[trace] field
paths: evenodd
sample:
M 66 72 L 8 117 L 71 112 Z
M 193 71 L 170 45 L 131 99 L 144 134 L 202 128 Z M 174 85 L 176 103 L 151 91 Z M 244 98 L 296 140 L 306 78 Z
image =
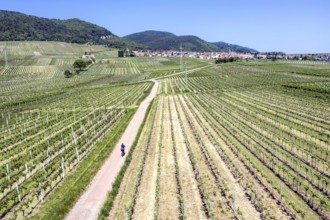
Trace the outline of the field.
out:
M 330 77 L 302 74 L 292 73 L 292 64 L 275 64 L 267 63 L 246 63 L 228 64 L 211 67 L 189 74 L 187 82 L 182 75 L 162 79 L 158 97 L 153 106 L 146 125 L 132 156 L 132 161 L 121 182 L 117 196 L 109 198 L 99 218 L 118 219 L 210 219 L 330 219 L 329 183 L 330 165 L 329 160 L 330 132 L 330 94 L 313 91 L 303 88 L 293 88 L 285 86 L 292 84 L 329 84 Z M 330 76 L 329 64 L 312 64 Z M 293 64 L 301 69 L 310 69 L 311 63 L 297 63 Z M 289 71 L 285 71 L 284 65 L 288 65 Z M 307 71 L 312 74 L 313 69 Z
M 211 65 L 212 60 L 185 59 L 191 72 L 180 74 L 179 59 L 158 57 L 116 58 L 117 51 L 99 46 L 80 45 L 52 42 L 0 42 L 0 110 L 0 218 L 13 219 L 63 219 L 89 184 L 93 177 L 111 152 L 141 102 L 149 93 L 153 85 L 150 79 L 158 78 L 159 84 L 158 93 L 151 105 L 144 124 L 136 140 L 99 216 L 102 219 L 330 219 L 330 92 L 330 64 L 302 61 L 250 62 L 238 62 L 230 64 Z M 94 53 L 97 61 L 86 70 L 66 79 L 63 74 L 66 69 L 73 70 L 72 63 L 86 51 Z M 7 67 L 3 49 L 7 51 Z
M 60 190 L 66 187 L 66 182 L 72 181 L 72 177 L 76 177 L 75 181 L 82 180 L 77 170 L 88 173 L 83 183 L 75 187 L 82 192 L 113 147 L 130 120 L 139 104 L 148 94 L 152 86 L 150 81 L 140 81 L 154 77 L 156 71 L 159 76 L 179 71 L 177 60 L 173 61 L 165 58 L 135 59 L 115 58 L 117 51 L 98 46 L 77 45 L 53 42 L 2 42 L 7 51 L 7 57 L 2 49 L 0 62 L 4 65 L 7 59 L 7 66 L 2 66 L 0 70 L 0 107 L 1 111 L 0 122 L 0 141 L 1 145 L 0 168 L 0 218 L 21 219 L 35 212 L 44 201 L 51 201 L 53 197 L 68 195 Z M 95 54 L 97 62 L 84 71 L 71 78 L 64 78 L 64 70 L 73 70 L 72 63 L 82 55 L 85 51 L 90 51 Z M 91 162 L 101 159 L 99 166 L 90 167 Z M 72 195 L 72 201 L 81 194 Z M 195 66 L 201 66 L 202 62 L 196 62 Z

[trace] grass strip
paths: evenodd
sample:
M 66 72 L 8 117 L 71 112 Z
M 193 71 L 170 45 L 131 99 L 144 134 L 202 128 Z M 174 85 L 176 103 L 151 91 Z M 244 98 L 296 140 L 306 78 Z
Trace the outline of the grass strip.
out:
M 127 113 L 119 124 L 104 138 L 78 167 L 76 170 L 69 175 L 59 188 L 55 189 L 55 190 L 42 206 L 38 212 L 34 215 L 29 218 L 32 219 L 53 219 L 51 220 L 63 219 L 80 197 L 86 188 L 110 154 L 119 140 L 135 113 L 137 109 L 129 109 Z
M 152 107 L 154 102 L 153 100 L 148 107 L 142 123 L 140 127 L 139 128 L 138 132 L 130 151 L 125 161 L 125 162 L 117 176 L 112 186 L 112 189 L 109 193 L 107 199 L 102 208 L 99 214 L 98 219 L 102 220 L 107 219 L 110 212 L 112 208 L 117 195 L 119 192 L 120 187 L 126 171 L 130 164 L 132 160 L 133 153 L 136 147 L 141 134 L 147 120 L 147 118 L 151 109 L 151 105 Z

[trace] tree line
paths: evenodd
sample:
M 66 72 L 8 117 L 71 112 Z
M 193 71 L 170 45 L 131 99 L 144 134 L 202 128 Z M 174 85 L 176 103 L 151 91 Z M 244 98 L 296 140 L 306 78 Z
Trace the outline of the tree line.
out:
M 227 63 L 234 62 L 235 62 L 239 59 L 236 57 L 229 57 L 227 58 L 219 58 L 215 60 L 215 64 Z

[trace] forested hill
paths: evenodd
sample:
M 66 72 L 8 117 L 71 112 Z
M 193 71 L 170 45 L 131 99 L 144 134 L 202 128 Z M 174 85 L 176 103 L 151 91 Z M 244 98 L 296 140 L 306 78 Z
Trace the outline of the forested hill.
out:
M 189 35 L 185 36 L 177 36 L 168 32 L 152 31 L 148 31 L 132 34 L 122 38 L 115 35 L 107 29 L 91 23 L 74 18 L 66 20 L 52 19 L 43 18 L 10 11 L 0 10 L 0 41 L 57 41 L 73 43 L 86 43 L 91 42 L 97 44 L 107 45 L 114 48 L 146 49 L 161 50 L 177 50 L 181 43 L 185 51 L 201 51 L 205 52 L 214 51 L 230 51 L 254 53 L 258 51 L 249 48 L 222 42 L 212 43 L 206 41 L 198 37 Z
M 226 43 L 227 42 L 220 42 L 222 41 L 213 43 L 212 44 L 216 45 L 219 51 L 233 51 L 241 53 L 256 53 L 259 51 L 246 47 L 245 47 L 238 45 Z
M 129 35 L 124 37 L 125 38 L 147 46 L 151 49 L 158 50 L 178 50 L 180 44 L 182 43 L 183 49 L 186 51 L 202 51 L 206 52 L 213 51 L 228 51 L 245 52 L 254 53 L 258 51 L 245 47 L 240 46 L 226 43 L 222 42 L 212 43 L 206 41 L 198 37 L 189 35 L 190 36 L 177 36 L 173 34 L 168 32 L 154 31 L 144 31 L 146 32 L 141 32 Z
M 100 37 L 105 36 L 109 38 L 116 37 L 111 32 L 104 28 L 91 23 L 76 19 L 61 20 L 55 19 L 49 19 L 32 16 L 16 12 L 0 10 L 0 41 L 20 41 L 24 40 L 31 41 L 59 41 L 77 43 L 83 43 L 90 42 L 99 43 L 103 40 Z
M 125 38 L 145 45 L 154 50 L 178 50 L 181 43 L 185 51 L 217 51 L 217 47 L 195 36 L 177 36 L 171 33 L 158 31 L 144 31 L 146 32 L 141 32 L 129 35 L 124 37 Z

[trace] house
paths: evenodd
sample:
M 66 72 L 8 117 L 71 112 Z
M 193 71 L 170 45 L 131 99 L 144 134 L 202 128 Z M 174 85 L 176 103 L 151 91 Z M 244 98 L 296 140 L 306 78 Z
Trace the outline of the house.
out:
M 95 59 L 94 55 L 92 54 L 84 54 L 84 56 L 83 54 L 81 58 L 88 59 Z

